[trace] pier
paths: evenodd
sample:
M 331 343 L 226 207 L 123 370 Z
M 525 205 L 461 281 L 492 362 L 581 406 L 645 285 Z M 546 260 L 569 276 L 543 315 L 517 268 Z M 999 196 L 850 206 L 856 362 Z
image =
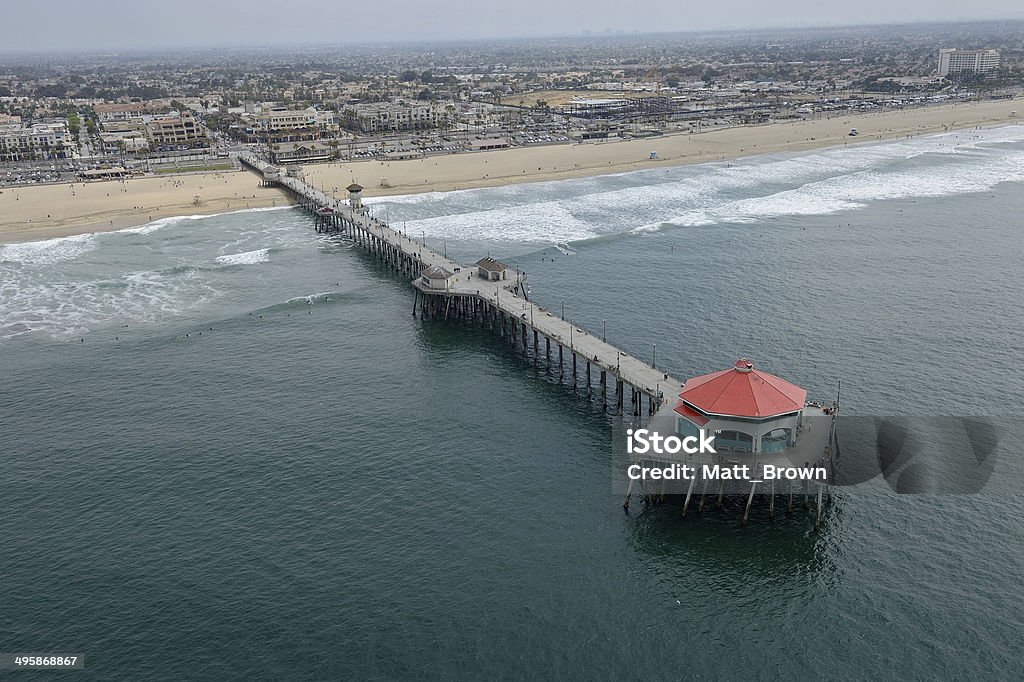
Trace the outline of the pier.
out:
M 375 217 L 362 202 L 362 187 L 354 183 L 347 188 L 347 199 L 334 198 L 306 183 L 300 167 L 279 168 L 250 153 L 241 153 L 238 162 L 258 174 L 263 185 L 281 187 L 313 217 L 317 233 L 341 233 L 396 272 L 410 278 L 415 293 L 410 313 L 423 319 L 456 320 L 483 325 L 515 351 L 547 365 L 550 372 L 575 389 L 586 389 L 587 395 L 600 400 L 603 408 L 630 415 L 634 422 L 660 423 L 665 433 L 674 433 L 678 412 L 677 398 L 685 388 L 680 380 L 609 343 L 529 299 L 526 273 L 487 256 L 473 265 L 460 264 Z M 830 472 L 834 464 L 833 455 L 835 412 L 824 412 L 815 405 L 816 419 L 828 421 L 800 448 L 787 448 L 776 457 L 759 453 L 751 463 L 757 473 L 768 463 L 800 468 L 793 459 L 827 463 Z M 735 449 L 723 444 L 722 451 L 707 463 L 730 467 L 742 462 L 753 450 L 740 443 Z M 815 528 L 820 527 L 823 507 L 831 497 L 828 483 L 816 482 Z M 746 497 L 743 524 L 748 520 L 757 485 L 765 481 L 756 479 L 742 494 Z M 643 484 L 642 499 L 650 505 L 664 499 L 666 490 L 650 491 Z M 685 492 L 681 515 L 685 516 L 695 492 L 693 478 Z M 674 461 L 645 456 L 631 460 L 643 464 L 670 464 Z M 770 481 L 769 517 L 775 517 L 776 484 Z M 698 511 L 703 511 L 709 481 L 703 478 Z M 717 506 L 721 508 L 726 486 L 717 481 Z M 635 482 L 630 480 L 623 507 L 628 509 Z M 790 481 L 786 511 L 792 513 L 794 490 Z M 804 507 L 808 509 L 811 487 L 803 481 Z
M 628 393 L 628 413 L 638 417 L 653 415 L 682 390 L 682 382 L 530 300 L 525 273 L 491 259 L 472 265 L 460 264 L 436 252 L 370 214 L 361 199 L 361 187 L 354 184 L 347 188 L 348 200 L 334 198 L 307 183 L 298 167 L 281 169 L 246 151 L 237 156 L 240 163 L 257 174 L 265 186 L 278 186 L 288 192 L 298 204 L 315 218 L 315 229 L 322 234 L 335 232 L 345 235 L 395 271 L 410 278 L 415 290 L 412 313 L 424 319 L 464 320 L 482 324 L 514 348 L 548 363 L 560 377 L 599 392 L 604 406 L 611 404 L 621 413 L 627 413 L 626 397 Z

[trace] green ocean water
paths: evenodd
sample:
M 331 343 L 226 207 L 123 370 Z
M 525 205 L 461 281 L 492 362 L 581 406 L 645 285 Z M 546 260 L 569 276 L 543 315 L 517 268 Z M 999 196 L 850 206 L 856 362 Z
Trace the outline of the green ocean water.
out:
M 1024 293 L 1019 264 L 1024 251 L 1024 128 L 1015 127 L 872 146 L 516 187 L 395 198 L 374 209 L 467 262 L 489 251 L 528 271 L 534 299 L 596 332 L 606 325 L 609 340 L 683 377 L 726 367 L 741 355 L 829 400 L 842 378 L 844 410 L 861 414 L 998 415 L 1004 429 L 996 469 L 982 494 L 962 496 L 896 495 L 881 478 L 837 492 L 819 532 L 804 509 L 770 520 L 759 506 L 745 528 L 735 503 L 680 520 L 678 504 L 624 511 L 610 487 L 609 443 L 618 418 L 478 328 L 412 318 L 412 288 L 344 239 L 315 236 L 310 218 L 292 209 L 166 221 L 133 231 L 0 248 L 0 652 L 78 652 L 92 679 L 701 678 L 762 677 L 1016 679 L 1024 606 L 1019 580 L 1024 556 L 1022 436 L 1011 427 L 1024 397 Z M 2 673 L 18 680 L 53 674 Z

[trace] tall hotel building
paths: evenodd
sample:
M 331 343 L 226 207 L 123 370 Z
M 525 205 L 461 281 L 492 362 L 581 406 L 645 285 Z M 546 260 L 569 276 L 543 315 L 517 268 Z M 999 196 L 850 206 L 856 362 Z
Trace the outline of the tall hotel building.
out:
M 974 50 L 962 50 L 953 48 L 939 49 L 938 62 L 938 75 L 943 78 L 953 73 L 984 73 L 996 70 L 1000 63 L 1000 52 L 994 49 Z

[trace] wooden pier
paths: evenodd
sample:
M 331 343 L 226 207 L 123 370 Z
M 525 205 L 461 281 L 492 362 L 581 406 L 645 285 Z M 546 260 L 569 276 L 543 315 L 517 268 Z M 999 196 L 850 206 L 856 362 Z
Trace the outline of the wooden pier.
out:
M 239 161 L 261 177 L 262 184 L 280 186 L 294 197 L 296 203 L 313 215 L 317 232 L 341 232 L 396 271 L 411 278 L 415 291 L 412 313 L 426 319 L 458 319 L 480 322 L 517 349 L 539 361 L 542 357 L 560 377 L 600 392 L 601 400 L 607 407 L 610 397 L 618 411 L 626 413 L 626 394 L 629 394 L 629 413 L 638 417 L 655 414 L 665 404 L 670 406 L 683 387 L 678 379 L 625 352 L 529 300 L 525 273 L 506 266 L 497 281 L 489 280 L 476 265 L 462 265 L 430 249 L 370 214 L 361 201 L 360 186 L 349 186 L 347 200 L 336 199 L 306 183 L 298 167 L 282 170 L 245 151 L 238 156 Z
M 606 410 L 610 405 L 620 414 L 628 414 L 636 421 L 668 425 L 663 430 L 674 433 L 676 398 L 682 390 L 682 382 L 529 300 L 525 273 L 489 258 L 470 266 L 459 264 L 378 219 L 362 203 L 360 185 L 349 185 L 347 201 L 332 197 L 305 182 L 300 167 L 278 168 L 247 152 L 238 156 L 240 163 L 260 175 L 262 184 L 281 187 L 315 218 L 315 229 L 320 233 L 340 232 L 400 274 L 411 278 L 415 293 L 411 314 L 426 319 L 462 320 L 483 325 L 506 342 L 510 348 L 547 365 L 550 371 L 577 389 L 585 388 L 588 396 L 599 397 Z M 828 484 L 817 484 L 815 529 L 820 527 L 823 503 L 832 498 Z M 834 412 L 831 428 L 818 430 L 829 434 L 826 450 L 829 466 L 833 466 Z M 748 520 L 757 482 L 753 482 L 746 496 L 743 523 Z M 684 517 L 695 493 L 692 478 L 681 509 Z M 773 480 L 769 497 L 769 516 L 774 518 L 776 492 Z M 645 487 L 642 497 L 646 505 L 660 500 L 658 495 L 648 494 Z M 698 511 L 703 511 L 708 482 L 704 479 Z M 634 484 L 631 479 L 623 507 L 628 510 Z M 793 485 L 789 485 L 787 513 L 793 508 Z M 718 483 L 717 506 L 721 507 L 725 487 Z M 810 489 L 804 484 L 804 508 L 809 508 Z

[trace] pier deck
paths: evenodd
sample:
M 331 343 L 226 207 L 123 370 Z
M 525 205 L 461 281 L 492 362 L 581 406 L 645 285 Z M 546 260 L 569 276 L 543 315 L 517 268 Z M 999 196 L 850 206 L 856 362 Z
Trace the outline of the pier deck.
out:
M 340 231 L 381 258 L 395 269 L 411 277 L 418 296 L 413 308 L 425 317 L 466 317 L 483 321 L 525 352 L 532 348 L 535 357 L 543 356 L 577 379 L 581 377 L 587 386 L 596 384 L 608 393 L 608 374 L 614 377 L 618 408 L 623 408 L 625 387 L 630 387 L 634 416 L 643 414 L 643 396 L 647 397 L 647 414 L 653 414 L 665 404 L 669 408 L 682 387 L 682 382 L 529 300 L 525 273 L 509 267 L 503 280 L 491 281 L 479 276 L 476 265 L 463 265 L 436 252 L 375 217 L 361 203 L 337 199 L 311 186 L 301 176 L 287 173 L 250 153 L 241 153 L 238 158 L 241 163 L 261 175 L 268 184 L 277 184 L 291 193 L 299 204 L 315 215 L 318 231 Z M 441 286 L 432 286 L 419 276 L 432 265 L 451 273 Z M 557 361 L 550 359 L 557 352 Z

